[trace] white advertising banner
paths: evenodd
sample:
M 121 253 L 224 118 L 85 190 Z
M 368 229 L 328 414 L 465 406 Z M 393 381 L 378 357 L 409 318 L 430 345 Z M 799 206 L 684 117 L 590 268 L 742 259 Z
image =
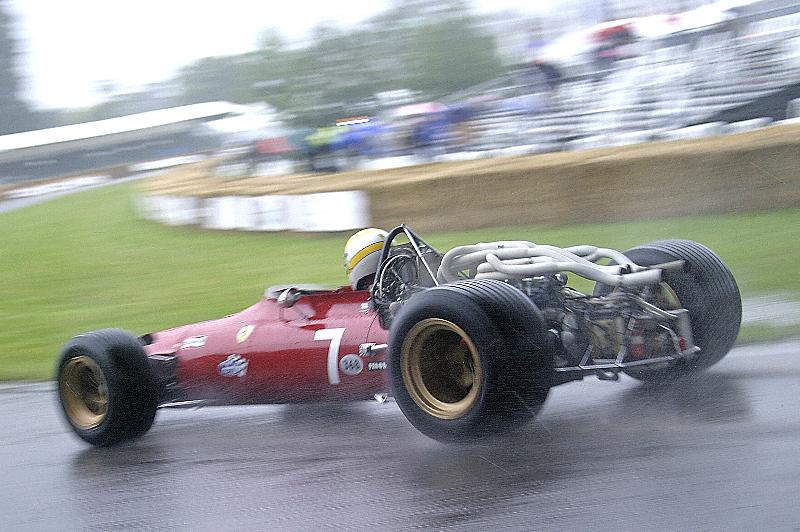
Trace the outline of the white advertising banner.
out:
M 289 216 L 290 204 L 292 196 L 284 195 L 268 195 L 252 198 L 257 205 L 258 215 L 258 222 L 253 230 L 264 231 L 283 231 L 291 229 L 289 225 Z
M 209 198 L 205 200 L 206 212 L 205 227 L 212 229 L 227 230 L 238 229 L 240 225 L 238 210 L 239 197 L 233 196 L 225 196 L 223 197 Z
M 364 191 L 342 191 L 335 192 L 310 194 L 303 196 L 303 217 L 302 224 L 294 223 L 294 230 L 314 232 L 341 231 L 365 227 L 369 224 L 368 197 Z
M 202 204 L 199 199 L 192 197 L 166 196 L 162 198 L 162 221 L 168 225 L 189 225 L 198 223 L 201 216 L 198 206 Z
M 201 199 L 202 198 L 171 196 L 144 196 L 138 199 L 137 206 L 142 217 L 159 221 L 168 225 L 202 225 L 206 228 L 220 230 L 325 232 L 342 231 L 366 227 L 370 224 L 368 195 L 363 191 L 342 191 L 299 195 L 229 196 Z

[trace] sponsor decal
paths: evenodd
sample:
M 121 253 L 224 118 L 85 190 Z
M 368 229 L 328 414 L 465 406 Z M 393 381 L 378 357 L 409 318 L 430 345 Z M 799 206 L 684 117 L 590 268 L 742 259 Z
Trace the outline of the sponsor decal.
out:
M 387 368 L 387 363 L 384 361 L 378 361 L 374 362 L 369 362 L 368 365 L 368 370 L 370 371 L 381 370 L 386 370 Z
M 255 325 L 247 325 L 242 327 L 241 327 L 237 333 L 236 338 L 236 343 L 242 343 L 246 341 L 255 329 Z
M 354 354 L 348 354 L 343 356 L 339 363 L 340 370 L 347 375 L 356 375 L 362 372 L 364 367 L 363 360 L 362 362 L 361 358 Z
M 180 346 L 181 349 L 188 348 L 198 348 L 202 347 L 206 344 L 207 338 L 206 334 L 201 336 L 197 336 L 189 337 L 183 340 Z
M 223 376 L 228 377 L 243 377 L 246 375 L 248 366 L 248 360 L 240 355 L 233 354 L 230 355 L 222 362 L 218 366 L 219 373 Z

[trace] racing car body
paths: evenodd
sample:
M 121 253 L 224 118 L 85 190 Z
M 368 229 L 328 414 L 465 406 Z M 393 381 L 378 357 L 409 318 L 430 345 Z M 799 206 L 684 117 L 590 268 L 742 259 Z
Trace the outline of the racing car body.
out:
M 144 349 L 162 384 L 162 401 L 208 400 L 231 403 L 272 403 L 368 399 L 386 391 L 384 350 L 375 350 L 375 345 L 385 345 L 388 334 L 378 323 L 375 314 L 369 307 L 369 292 L 344 287 L 334 290 L 305 286 L 270 287 L 258 303 L 238 313 L 220 319 L 177 328 L 146 336 Z
M 113 328 L 75 336 L 62 350 L 57 372 L 59 399 L 67 422 L 79 437 L 95 445 L 110 445 L 139 437 L 150 429 L 158 408 L 205 404 L 238 404 L 383 399 L 392 394 L 410 423 L 429 436 L 446 442 L 509 432 L 538 414 L 552 386 L 594 375 L 604 380 L 618 380 L 620 372 L 642 380 L 669 381 L 713 364 L 726 354 L 736 339 L 741 319 L 741 299 L 734 278 L 720 258 L 701 244 L 682 240 L 658 241 L 622 252 L 588 245 L 561 248 L 524 241 L 504 241 L 461 246 L 440 254 L 405 225 L 390 231 L 382 246 L 369 246 L 380 253 L 370 290 L 294 285 L 269 288 L 258 303 L 232 316 L 138 336 Z M 568 274 L 595 282 L 590 295 L 571 288 Z

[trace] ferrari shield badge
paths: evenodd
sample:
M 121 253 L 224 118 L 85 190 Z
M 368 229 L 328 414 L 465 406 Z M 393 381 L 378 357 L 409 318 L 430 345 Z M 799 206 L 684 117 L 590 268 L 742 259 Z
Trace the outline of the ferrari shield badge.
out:
M 240 328 L 236 336 L 236 343 L 242 343 L 246 341 L 255 329 L 255 325 L 248 325 Z
M 229 377 L 243 377 L 246 375 L 248 366 L 248 360 L 242 356 L 233 354 L 228 356 L 225 360 L 218 365 L 219 372 L 222 376 Z

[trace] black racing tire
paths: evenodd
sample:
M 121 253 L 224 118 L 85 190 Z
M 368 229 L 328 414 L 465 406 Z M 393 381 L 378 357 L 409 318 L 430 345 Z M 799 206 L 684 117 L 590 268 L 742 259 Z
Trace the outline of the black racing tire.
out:
M 741 298 L 738 286 L 732 273 L 719 256 L 703 245 L 689 240 L 662 240 L 635 247 L 623 253 L 638 265 L 647 266 L 679 260 L 686 261 L 682 271 L 665 271 L 661 279 L 676 293 L 682 307 L 689 311 L 694 343 L 702 349 L 694 359 L 664 368 L 649 369 L 645 367 L 625 369 L 625 373 L 637 379 L 645 381 L 669 381 L 707 368 L 718 362 L 730 351 L 736 340 L 740 328 L 742 312 Z M 608 291 L 607 287 L 597 286 L 595 293 Z
M 116 329 L 104 329 L 78 336 L 69 341 L 62 350 L 57 367 L 57 392 L 62 412 L 68 424 L 81 439 L 95 446 L 109 446 L 138 438 L 149 430 L 154 422 L 159 400 L 159 385 L 150 367 L 143 347 L 138 338 L 127 332 Z
M 421 432 L 434 439 L 447 442 L 467 441 L 512 431 L 534 417 L 544 404 L 552 382 L 553 354 L 548 344 L 545 322 L 537 306 L 519 290 L 503 282 L 491 280 L 466 280 L 432 288 L 413 296 L 403 307 L 393 321 L 389 341 L 389 372 L 394 397 L 407 419 Z

